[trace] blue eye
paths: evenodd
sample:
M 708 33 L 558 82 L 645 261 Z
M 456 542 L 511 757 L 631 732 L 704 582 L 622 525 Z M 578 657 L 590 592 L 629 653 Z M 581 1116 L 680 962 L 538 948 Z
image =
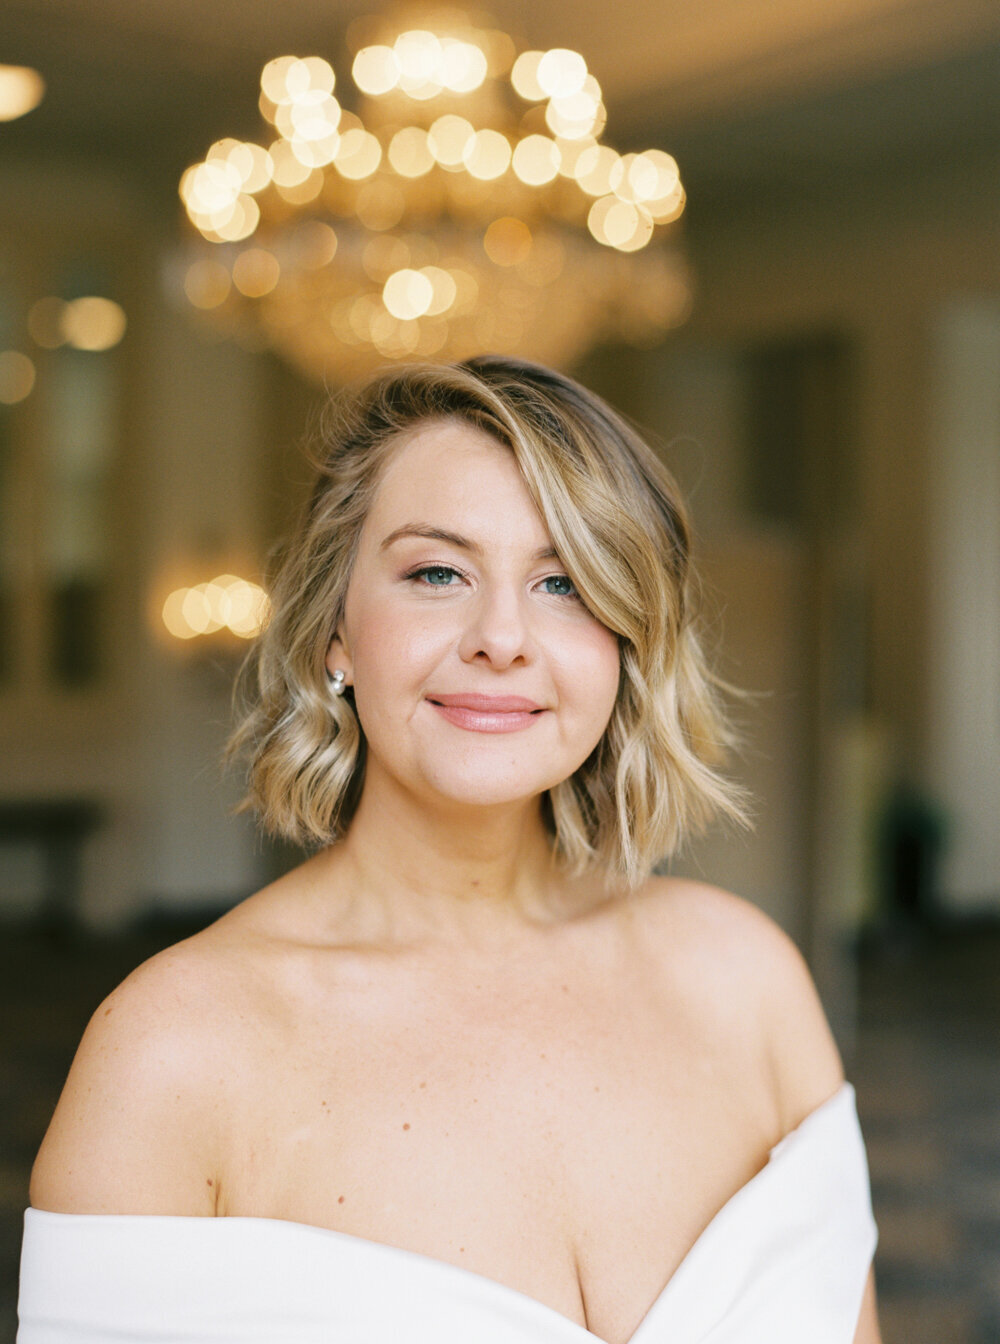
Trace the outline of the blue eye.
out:
M 450 579 L 458 574 L 456 570 L 450 567 L 439 565 L 422 567 L 406 575 L 407 579 L 422 580 L 430 586 L 451 586 Z
M 574 586 L 568 575 L 554 575 L 546 578 L 542 583 L 560 585 L 556 592 L 550 589 L 551 595 L 560 596 L 576 596 L 576 591 Z

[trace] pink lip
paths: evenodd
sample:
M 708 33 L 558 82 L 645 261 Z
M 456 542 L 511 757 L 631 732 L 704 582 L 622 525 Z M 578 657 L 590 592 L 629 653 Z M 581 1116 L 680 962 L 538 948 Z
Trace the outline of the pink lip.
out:
M 455 726 L 478 733 L 510 733 L 531 727 L 538 723 L 544 708 L 523 697 L 505 696 L 491 696 L 479 694 L 455 694 L 426 697 L 437 712 Z
M 467 693 L 469 694 L 431 695 L 427 699 L 441 706 L 463 708 L 485 713 L 532 712 L 542 710 L 542 706 L 526 698 L 514 696 L 491 696 L 483 694 Z

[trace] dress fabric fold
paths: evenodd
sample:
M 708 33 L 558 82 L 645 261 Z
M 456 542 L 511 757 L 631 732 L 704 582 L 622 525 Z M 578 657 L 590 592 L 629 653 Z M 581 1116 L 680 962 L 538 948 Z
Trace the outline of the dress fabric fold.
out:
M 429 1256 L 323 1228 L 275 1219 L 73 1214 L 26 1210 L 16 1344 L 471 1344 L 602 1344 L 598 1335 L 516 1289 Z M 772 1150 L 766 1165 L 720 1209 L 655 1300 L 627 1344 L 853 1344 L 866 1278 L 878 1238 L 870 1198 L 867 1162 L 852 1085 L 846 1083 Z

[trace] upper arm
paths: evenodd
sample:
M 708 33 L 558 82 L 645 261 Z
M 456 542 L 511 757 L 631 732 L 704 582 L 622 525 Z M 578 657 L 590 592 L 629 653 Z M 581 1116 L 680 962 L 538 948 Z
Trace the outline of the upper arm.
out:
M 220 1064 L 211 1031 L 212 1013 L 196 958 L 170 948 L 134 971 L 97 1009 L 85 1031 L 32 1172 L 29 1198 L 34 1207 L 58 1212 L 203 1214 L 214 1212 L 213 1153 Z

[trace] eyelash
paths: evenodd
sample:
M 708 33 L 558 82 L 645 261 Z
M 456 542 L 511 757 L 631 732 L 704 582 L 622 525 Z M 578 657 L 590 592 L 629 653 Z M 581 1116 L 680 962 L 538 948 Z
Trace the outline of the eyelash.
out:
M 451 565 L 439 564 L 431 564 L 418 567 L 408 572 L 403 576 L 405 580 L 416 581 L 431 572 L 455 574 L 462 578 L 466 577 L 463 572 Z M 551 593 L 547 595 L 566 600 L 580 601 L 580 598 L 574 586 L 571 592 L 565 593 Z M 572 582 L 567 575 L 561 574 L 547 576 L 541 582 L 562 578 L 567 580 L 572 586 Z M 432 585 L 428 583 L 422 586 L 448 588 L 452 584 Z

